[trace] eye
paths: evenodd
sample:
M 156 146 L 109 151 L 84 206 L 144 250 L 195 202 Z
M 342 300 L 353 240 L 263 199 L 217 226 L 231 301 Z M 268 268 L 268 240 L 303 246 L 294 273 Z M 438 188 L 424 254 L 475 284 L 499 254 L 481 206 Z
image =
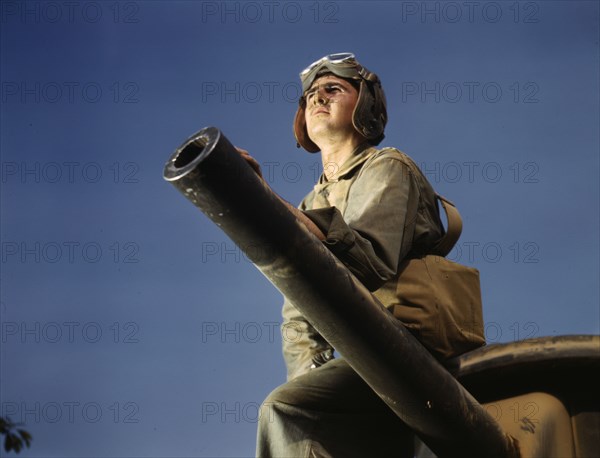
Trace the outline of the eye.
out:
M 322 90 L 325 94 L 330 95 L 336 95 L 334 94 L 345 92 L 344 88 L 340 85 L 336 83 L 328 83 L 320 87 L 316 87 L 311 89 L 307 91 L 304 97 L 307 103 L 310 103 L 318 93 Z
M 342 90 L 342 88 L 338 85 L 332 84 L 330 84 L 325 86 L 325 90 L 327 94 L 341 92 Z

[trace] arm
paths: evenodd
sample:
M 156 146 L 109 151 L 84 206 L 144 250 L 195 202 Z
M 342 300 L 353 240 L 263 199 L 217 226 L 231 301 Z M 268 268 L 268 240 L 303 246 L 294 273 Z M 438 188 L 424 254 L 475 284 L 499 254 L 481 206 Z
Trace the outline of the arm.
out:
M 314 328 L 304 317 L 286 298 L 282 307 L 283 322 L 281 330 L 282 332 L 282 346 L 283 354 L 287 369 L 287 379 L 291 380 L 310 371 L 315 368 L 320 366 L 333 358 L 333 348 Z
M 324 243 L 352 272 L 360 281 L 372 291 L 377 289 L 390 279 L 396 275 L 399 263 L 410 251 L 413 246 L 415 230 L 420 209 L 421 190 L 417 181 L 405 161 L 404 156 L 396 150 L 383 150 L 370 158 L 354 178 L 349 190 L 343 215 L 336 207 L 328 207 L 311 210 L 305 212 L 325 235 Z

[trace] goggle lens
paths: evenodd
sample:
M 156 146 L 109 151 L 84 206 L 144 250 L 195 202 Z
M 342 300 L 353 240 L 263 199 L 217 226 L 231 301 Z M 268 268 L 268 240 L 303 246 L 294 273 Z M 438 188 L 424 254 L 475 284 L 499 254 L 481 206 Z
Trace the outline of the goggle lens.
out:
M 300 73 L 300 77 L 303 78 L 318 66 L 325 62 L 328 62 L 332 64 L 351 63 L 356 64 L 355 55 L 352 53 L 335 53 L 323 57 L 319 59 L 311 64 Z

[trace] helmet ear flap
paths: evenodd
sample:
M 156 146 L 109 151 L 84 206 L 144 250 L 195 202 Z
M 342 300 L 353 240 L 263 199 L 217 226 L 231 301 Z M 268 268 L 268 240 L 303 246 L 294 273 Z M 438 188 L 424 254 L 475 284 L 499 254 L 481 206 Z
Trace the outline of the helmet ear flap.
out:
M 355 129 L 368 140 L 371 144 L 375 145 L 379 144 L 384 137 L 384 131 L 387 120 L 387 115 L 385 98 L 382 88 L 377 84 L 370 86 L 364 78 L 360 83 L 359 93 L 357 103 L 354 110 L 352 120 Z M 375 90 L 379 93 L 374 94 Z
M 306 101 L 302 101 L 299 105 L 295 116 L 294 123 L 294 133 L 298 146 L 298 147 L 302 147 L 307 151 L 311 153 L 315 153 L 320 150 L 318 146 L 309 138 L 306 125 L 305 111 L 306 105 Z

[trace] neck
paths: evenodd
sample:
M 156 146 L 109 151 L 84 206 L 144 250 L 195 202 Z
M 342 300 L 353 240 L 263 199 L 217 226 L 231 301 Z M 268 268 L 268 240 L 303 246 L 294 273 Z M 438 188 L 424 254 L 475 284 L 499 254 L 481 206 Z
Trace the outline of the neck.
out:
M 335 179 L 338 172 L 343 164 L 352 156 L 355 151 L 361 144 L 365 143 L 365 139 L 361 136 L 350 136 L 342 140 L 334 140 L 326 142 L 322 142 L 318 145 L 321 149 L 321 154 L 323 166 L 323 173 L 328 180 Z

